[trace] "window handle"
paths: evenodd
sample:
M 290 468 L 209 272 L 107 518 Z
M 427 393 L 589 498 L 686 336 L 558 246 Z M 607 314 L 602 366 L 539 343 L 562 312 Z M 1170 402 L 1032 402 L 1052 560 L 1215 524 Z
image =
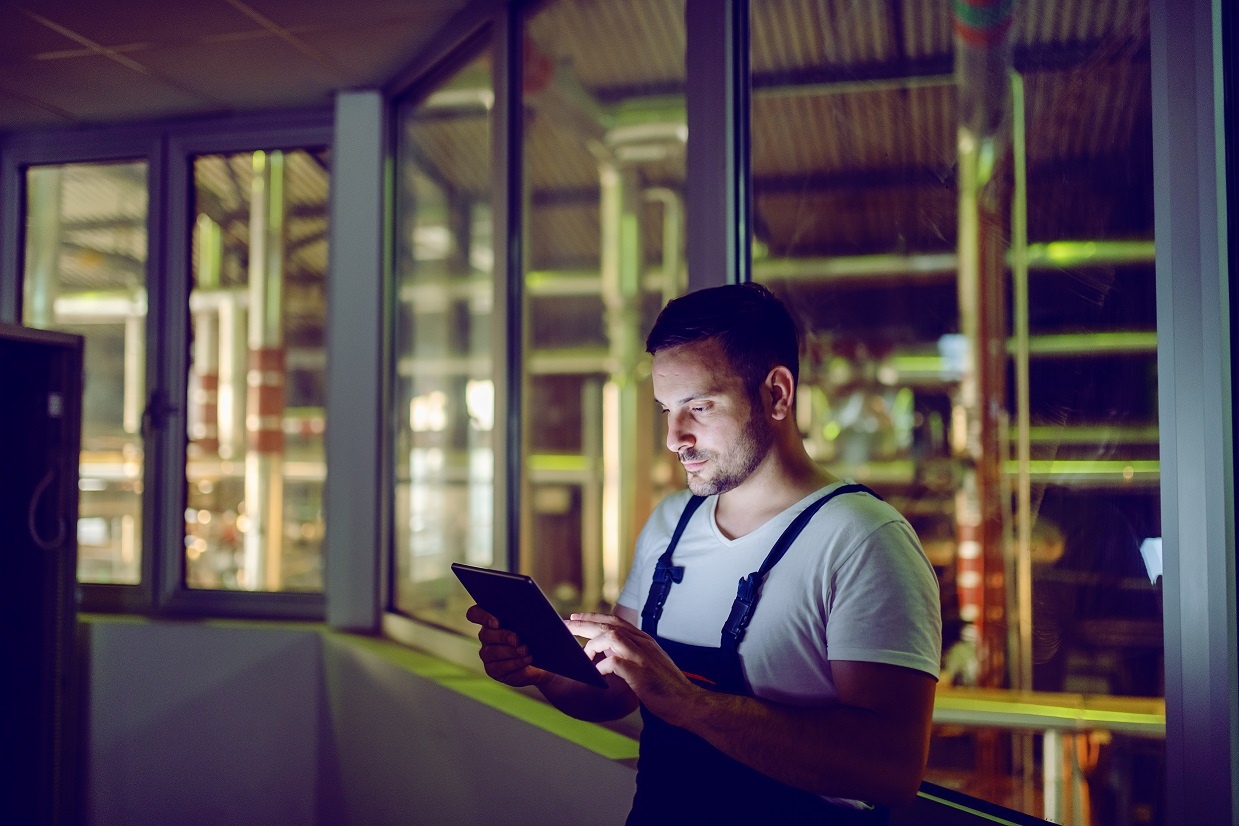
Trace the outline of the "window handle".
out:
M 165 391 L 158 389 L 153 391 L 143 412 L 141 430 L 143 437 L 148 438 L 154 434 L 166 428 L 169 416 L 180 412 L 180 407 L 169 402 Z

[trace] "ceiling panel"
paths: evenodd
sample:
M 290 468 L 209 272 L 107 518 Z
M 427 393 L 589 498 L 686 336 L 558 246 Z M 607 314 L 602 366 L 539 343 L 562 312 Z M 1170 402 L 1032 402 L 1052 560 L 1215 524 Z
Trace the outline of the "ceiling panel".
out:
M 208 98 L 235 108 L 286 107 L 329 103 L 331 90 L 343 82 L 343 74 L 312 59 L 274 35 L 260 38 L 214 43 L 209 50 L 193 45 L 157 49 L 143 56 L 143 63 L 157 72 Z
M 397 73 L 469 0 L 354 0 L 346 4 L 325 0 L 126 0 L 122 2 L 86 2 L 82 0 L 19 0 L 0 4 L 0 132 L 43 126 L 165 118 L 172 116 L 326 104 L 338 89 L 381 84 Z
M 0 68 L 0 90 L 12 91 L 29 99 L 51 106 L 85 120 L 139 118 L 152 111 L 164 114 L 194 112 L 204 107 L 204 100 L 191 92 L 180 90 L 150 75 L 139 73 L 103 56 L 84 56 L 68 60 L 21 63 Z
M 20 11 L 17 18 L 36 15 L 104 47 L 111 47 L 129 44 L 150 44 L 197 40 L 259 28 L 257 24 L 223 0 L 199 0 L 195 2 L 75 2 L 60 0 L 19 0 L 15 5 Z
M 245 5 L 280 26 L 289 27 L 353 26 L 382 22 L 409 27 L 440 26 L 463 6 L 460 0 L 373 0 L 343 3 L 338 0 L 246 0 Z M 228 0 L 212 0 L 224 4 Z

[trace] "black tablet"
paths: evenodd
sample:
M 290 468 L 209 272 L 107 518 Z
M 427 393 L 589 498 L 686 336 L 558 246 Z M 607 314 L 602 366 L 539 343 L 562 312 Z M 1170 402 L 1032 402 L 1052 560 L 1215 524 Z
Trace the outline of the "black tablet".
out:
M 547 598 L 530 576 L 454 563 L 452 570 L 479 606 L 497 618 L 502 626 L 516 633 L 528 648 L 534 666 L 584 683 L 605 688 L 607 684 Z

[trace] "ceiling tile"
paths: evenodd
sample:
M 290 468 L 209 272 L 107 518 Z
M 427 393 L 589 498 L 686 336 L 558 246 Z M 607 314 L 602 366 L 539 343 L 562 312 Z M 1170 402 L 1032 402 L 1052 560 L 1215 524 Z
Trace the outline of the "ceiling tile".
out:
M 25 95 L 17 96 L 0 88 L 0 129 L 18 129 L 63 126 L 72 122 L 72 118 L 67 118 L 64 113 L 47 106 L 42 106 Z M 0 67 L 0 87 L 4 86 L 5 69 Z
M 68 60 L 39 61 L 6 67 L 0 74 L 0 90 L 12 92 L 28 100 L 43 103 L 71 114 L 82 121 L 112 120 L 126 118 L 167 116 L 201 109 L 208 104 L 204 99 L 174 88 L 154 77 L 137 73 L 104 57 L 89 56 Z
M 143 64 L 187 87 L 215 99 L 226 101 L 237 108 L 246 109 L 261 106 L 288 107 L 328 103 L 333 90 L 347 81 L 336 72 L 304 55 L 282 40 L 273 35 L 268 37 L 152 50 L 142 55 Z
M 385 25 L 328 28 L 300 34 L 299 38 L 313 49 L 321 53 L 350 74 L 351 83 L 355 85 L 380 85 L 409 63 L 417 53 L 427 33 L 410 31 L 404 28 Z
M 385 22 L 393 25 L 401 21 L 415 27 L 432 24 L 437 28 L 466 4 L 463 0 L 356 0 L 345 4 L 336 0 L 242 0 L 250 7 L 272 21 L 287 28 L 323 25 L 362 25 Z
M 65 2 L 61 0 L 18 0 L 18 6 L 34 12 L 102 46 L 116 46 L 141 43 L 164 44 L 195 40 L 257 29 L 260 25 L 223 0 L 167 0 L 160 2 L 149 0 L 118 2 Z
M 13 9 L 0 7 L 0 65 L 20 62 L 46 52 L 52 52 L 80 48 L 76 42 Z

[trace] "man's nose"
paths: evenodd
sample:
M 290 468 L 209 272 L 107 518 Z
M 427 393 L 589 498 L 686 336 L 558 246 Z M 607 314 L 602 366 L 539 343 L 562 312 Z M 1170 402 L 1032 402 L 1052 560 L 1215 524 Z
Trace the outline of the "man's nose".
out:
M 666 443 L 669 450 L 677 454 L 684 449 L 690 447 L 694 444 L 694 440 L 688 428 L 684 424 L 682 415 L 670 411 L 667 415 L 667 436 Z

